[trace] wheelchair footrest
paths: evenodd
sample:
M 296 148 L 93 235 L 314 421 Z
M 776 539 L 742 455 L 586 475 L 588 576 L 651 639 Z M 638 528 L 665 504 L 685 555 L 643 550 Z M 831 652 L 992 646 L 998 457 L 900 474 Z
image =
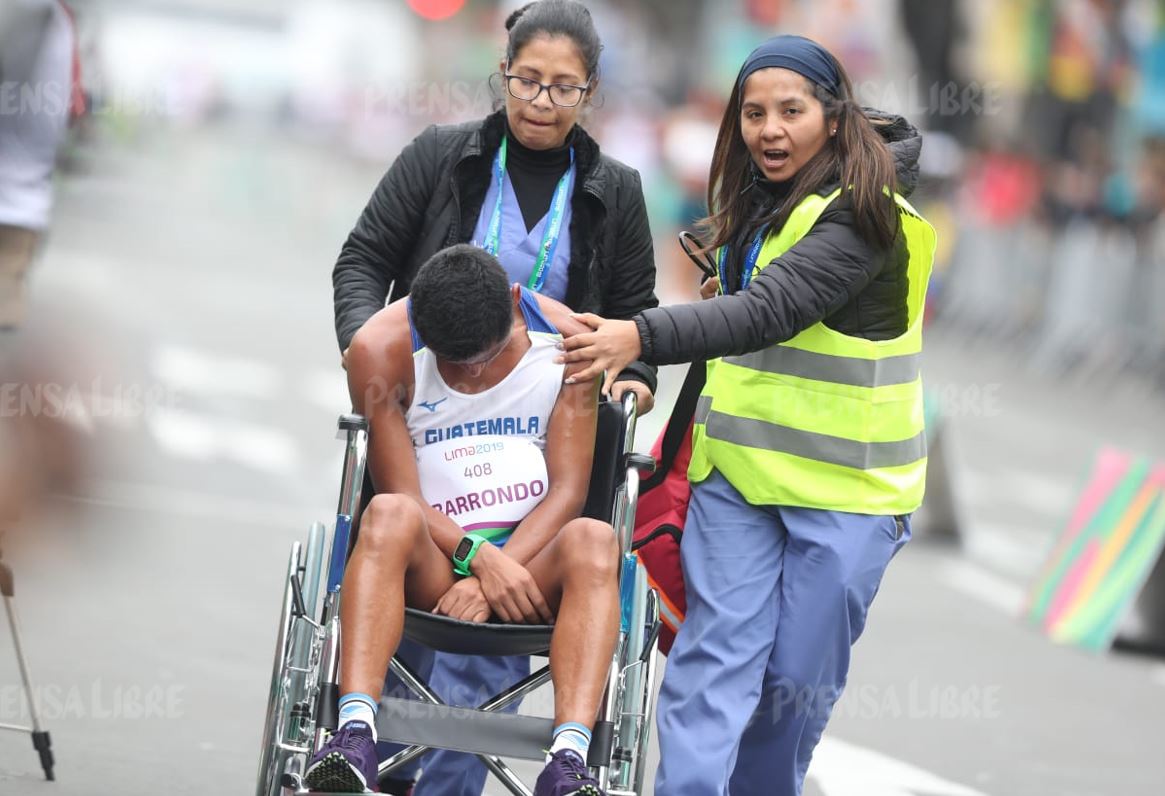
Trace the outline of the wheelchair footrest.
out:
M 554 723 L 552 719 L 480 711 L 475 709 L 431 704 L 418 701 L 385 697 L 381 699 L 376 722 L 379 739 L 476 754 L 534 760 L 542 760 L 552 741 Z

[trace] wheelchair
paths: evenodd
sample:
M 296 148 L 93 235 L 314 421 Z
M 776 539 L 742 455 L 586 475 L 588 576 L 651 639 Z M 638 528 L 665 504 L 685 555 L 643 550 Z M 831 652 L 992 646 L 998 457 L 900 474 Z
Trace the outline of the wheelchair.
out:
M 320 522 L 311 527 L 305 543 L 293 542 L 287 567 L 255 796 L 308 796 L 301 777 L 309 760 L 338 726 L 341 582 L 357 531 L 368 444 L 368 423 L 359 415 L 343 415 L 337 425 L 346 444 L 337 516 L 330 534 Z M 642 793 L 650 731 L 653 720 L 659 620 L 658 597 L 631 547 L 641 472 L 654 469 L 652 457 L 632 453 L 636 414 L 635 395 L 627 394 L 621 402 L 600 401 L 594 462 L 583 516 L 610 522 L 620 542 L 619 588 L 621 611 L 619 634 L 587 761 L 604 790 L 613 796 L 637 796 Z M 551 680 L 548 664 L 474 708 L 449 706 L 396 654 L 389 666 L 416 699 L 382 698 L 377 717 L 378 738 L 406 745 L 403 750 L 378 764 L 380 781 L 432 748 L 474 753 L 511 794 L 529 796 L 532 792 L 501 758 L 542 760 L 552 738 L 553 720 L 498 712 Z M 404 636 L 435 650 L 462 654 L 548 656 L 552 626 L 469 623 L 406 607 Z

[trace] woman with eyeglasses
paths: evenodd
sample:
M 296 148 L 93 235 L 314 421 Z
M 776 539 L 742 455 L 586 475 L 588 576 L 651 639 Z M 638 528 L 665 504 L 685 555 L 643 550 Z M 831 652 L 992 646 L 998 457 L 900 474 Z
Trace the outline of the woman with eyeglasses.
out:
M 435 253 L 453 244 L 470 242 L 495 255 L 514 281 L 580 310 L 623 319 L 656 305 L 653 248 L 639 174 L 605 154 L 578 122 L 598 88 L 600 41 L 587 8 L 572 0 L 543 0 L 524 6 L 507 18 L 508 44 L 501 66 L 503 107 L 486 118 L 459 125 L 430 127 L 404 148 L 381 181 L 343 247 L 333 273 L 336 329 L 341 351 L 345 352 L 358 329 L 387 302 L 407 294 L 413 274 Z M 406 641 L 400 651 L 442 697 L 456 704 L 473 706 L 530 674 L 528 657 L 487 658 L 432 653 Z M 415 785 L 415 796 L 482 793 L 486 769 L 474 756 L 437 750 L 422 760 L 424 775 Z M 654 367 L 633 361 L 619 372 L 611 394 L 618 399 L 627 390 L 636 392 L 640 414 L 651 409 L 656 380 Z M 388 793 L 413 793 L 416 767 L 396 773 L 384 786 Z
M 574 0 L 539 0 L 516 11 L 507 19 L 508 45 L 500 67 L 504 107 L 483 119 L 453 126 L 431 126 L 404 148 L 383 178 L 341 250 L 333 272 L 336 330 L 341 351 L 346 351 L 355 332 L 387 302 L 407 294 L 412 275 L 434 252 L 456 243 L 472 242 L 497 256 L 513 280 L 579 310 L 623 319 L 656 305 L 653 247 L 640 178 L 635 170 L 607 156 L 578 122 L 598 88 L 600 41 L 588 9 Z M 636 392 L 641 415 L 652 408 L 656 368 L 634 361 L 618 375 L 612 396 L 619 399 L 627 389 Z
M 851 655 L 887 565 L 910 537 L 910 515 L 922 501 L 926 464 L 921 375 L 922 313 L 935 246 L 934 231 L 905 200 L 917 183 L 921 136 L 906 120 L 859 106 L 843 66 L 821 45 L 799 36 L 777 36 L 750 53 L 738 75 L 722 119 L 709 177 L 709 217 L 701 224 L 719 271 L 698 303 L 647 310 L 629 321 L 582 317 L 595 331 L 566 339 L 564 360 L 593 363 L 576 377 L 584 380 L 639 358 L 658 365 L 708 359 L 707 379 L 695 411 L 689 478 L 693 489 L 680 547 L 688 609 L 671 650 L 660 694 L 658 718 L 661 761 L 655 795 L 798 796 L 810 759 L 846 682 Z

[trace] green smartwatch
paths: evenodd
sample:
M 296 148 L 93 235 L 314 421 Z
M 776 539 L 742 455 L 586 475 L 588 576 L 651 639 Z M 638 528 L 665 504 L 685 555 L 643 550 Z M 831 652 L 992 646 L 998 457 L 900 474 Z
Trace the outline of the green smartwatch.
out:
M 452 557 L 454 573 L 464 576 L 471 576 L 470 564 L 482 544 L 488 544 L 489 540 L 483 536 L 473 533 L 469 533 L 464 535 L 455 550 Z

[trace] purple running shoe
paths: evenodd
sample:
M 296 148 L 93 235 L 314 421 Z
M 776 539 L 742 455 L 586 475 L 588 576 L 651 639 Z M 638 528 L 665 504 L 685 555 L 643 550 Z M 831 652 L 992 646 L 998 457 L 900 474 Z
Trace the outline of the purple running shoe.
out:
M 334 734 L 313 758 L 305 773 L 304 782 L 311 791 L 334 793 L 361 793 L 378 792 L 377 783 L 378 761 L 371 729 L 364 721 L 350 721 Z
M 590 774 L 585 764 L 576 752 L 564 749 L 555 753 L 536 781 L 534 796 L 606 796 L 595 779 Z

